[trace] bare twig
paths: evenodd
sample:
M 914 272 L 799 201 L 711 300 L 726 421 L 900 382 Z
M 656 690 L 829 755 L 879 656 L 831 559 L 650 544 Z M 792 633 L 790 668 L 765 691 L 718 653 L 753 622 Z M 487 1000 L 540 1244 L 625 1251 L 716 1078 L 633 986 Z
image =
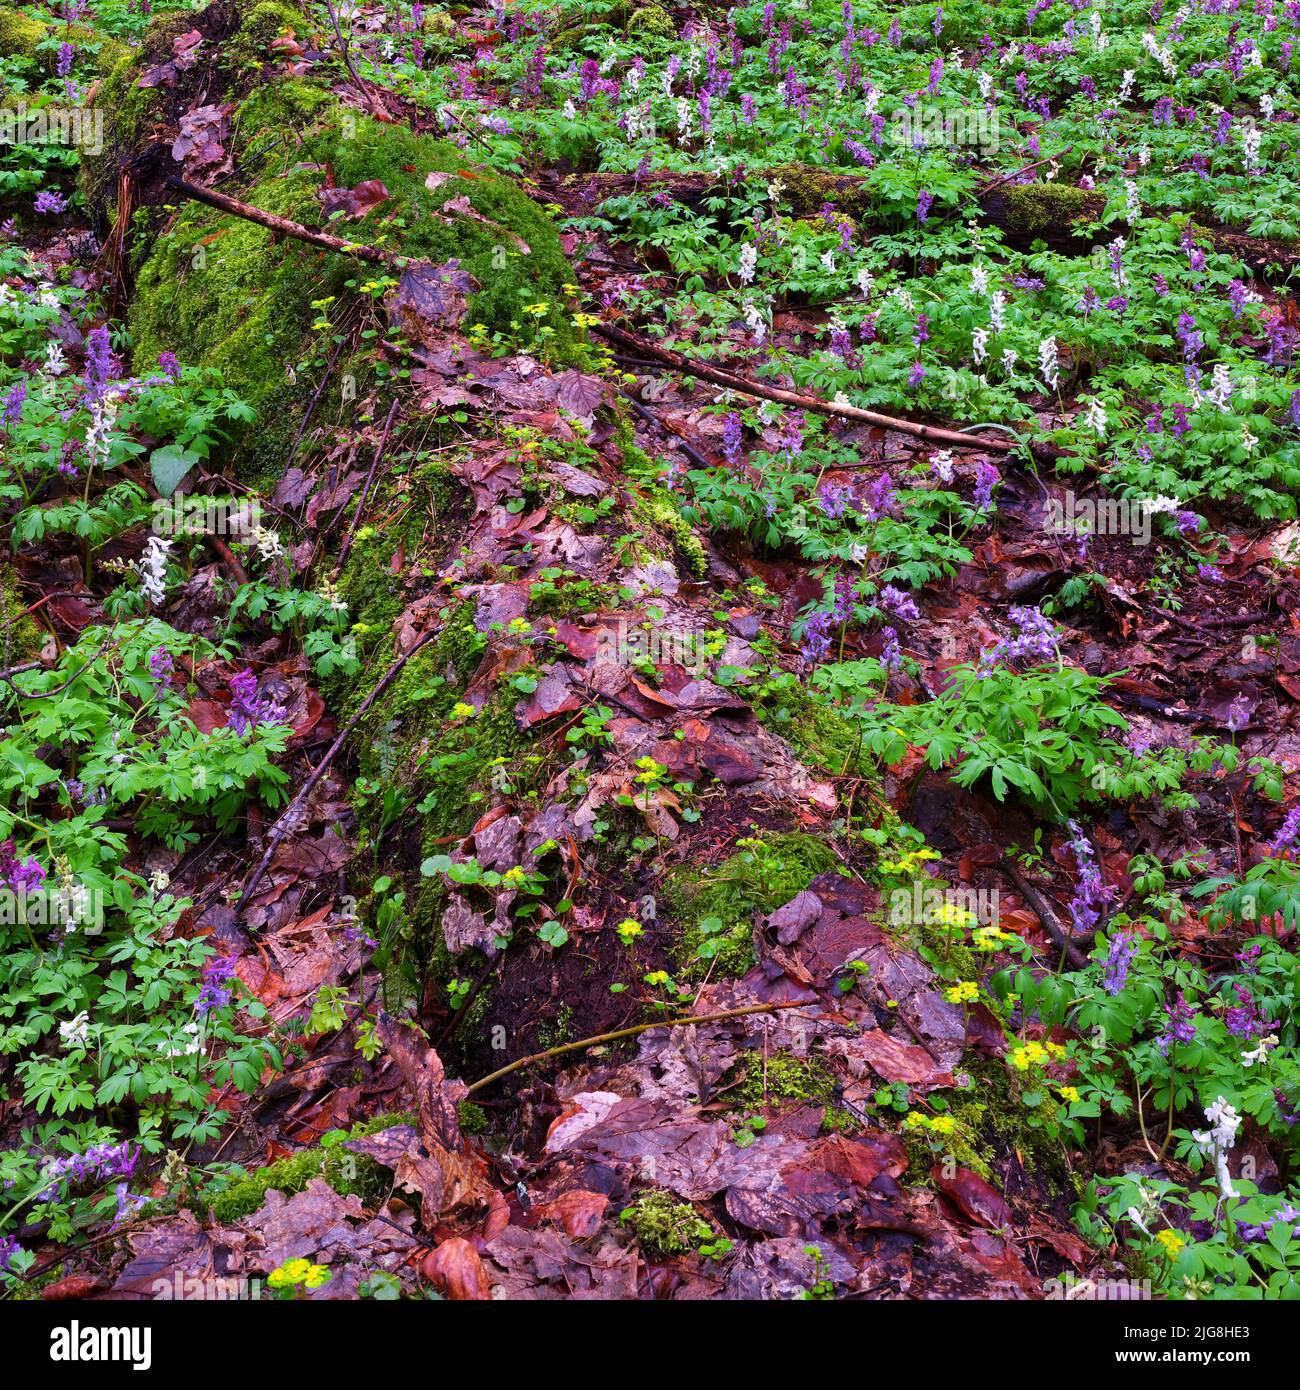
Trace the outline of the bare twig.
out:
M 791 1008 L 810 1007 L 808 1003 L 789 1002 L 754 1005 L 707 1015 L 657 1021 L 598 1035 L 529 1055 L 491 1073 L 468 1087 L 466 1094 L 471 1094 L 506 1075 L 540 1061 L 600 1044 L 618 1040 L 652 1030 L 721 1021 L 759 1013 L 770 1013 Z

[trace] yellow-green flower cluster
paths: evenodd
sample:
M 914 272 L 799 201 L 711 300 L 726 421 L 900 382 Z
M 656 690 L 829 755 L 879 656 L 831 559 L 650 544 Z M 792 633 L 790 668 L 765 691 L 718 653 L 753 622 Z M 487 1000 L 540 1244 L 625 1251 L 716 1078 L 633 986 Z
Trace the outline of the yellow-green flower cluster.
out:
M 315 1264 L 304 1258 L 296 1258 L 285 1262 L 267 1276 L 267 1284 L 274 1289 L 283 1289 L 301 1285 L 309 1289 L 316 1289 L 329 1282 L 332 1277 L 331 1272 L 323 1265 Z

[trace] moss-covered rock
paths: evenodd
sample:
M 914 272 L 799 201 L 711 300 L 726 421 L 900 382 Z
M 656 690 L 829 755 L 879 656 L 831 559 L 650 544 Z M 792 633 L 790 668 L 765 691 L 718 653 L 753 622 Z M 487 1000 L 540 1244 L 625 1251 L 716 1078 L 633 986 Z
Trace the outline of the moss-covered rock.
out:
M 291 34 L 302 35 L 308 25 L 307 17 L 298 6 L 277 0 L 260 0 L 248 10 L 235 34 L 225 44 L 225 56 L 229 62 L 241 66 L 247 64 L 258 65 L 277 60 L 269 47 L 277 39 Z

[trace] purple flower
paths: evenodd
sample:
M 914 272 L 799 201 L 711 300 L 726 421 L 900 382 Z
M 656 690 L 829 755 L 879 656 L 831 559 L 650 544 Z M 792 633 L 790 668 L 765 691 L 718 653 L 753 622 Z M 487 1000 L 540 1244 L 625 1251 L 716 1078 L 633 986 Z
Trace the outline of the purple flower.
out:
M 104 1143 L 91 1146 L 85 1152 L 51 1160 L 43 1169 L 42 1176 L 49 1180 L 49 1185 L 38 1197 L 38 1201 L 50 1201 L 56 1195 L 58 1183 L 64 1181 L 79 1185 L 87 1183 L 99 1184 L 111 1178 L 131 1179 L 141 1154 L 140 1148 L 127 1141 L 117 1144 Z
M 71 73 L 75 58 L 75 50 L 71 43 L 65 41 L 60 46 L 57 53 L 56 66 L 56 75 L 60 77 L 66 77 Z
M 158 364 L 167 377 L 174 381 L 179 379 L 181 371 L 178 359 L 175 353 L 168 351 L 163 351 L 158 358 Z
M 1269 846 L 1271 852 L 1277 854 L 1295 850 L 1300 839 L 1300 804 L 1289 811 L 1282 825 Z
M 867 488 L 865 515 L 868 521 L 875 522 L 892 513 L 897 504 L 897 497 L 892 485 L 890 474 L 886 471 L 881 473 Z
M 1048 661 L 1058 656 L 1053 622 L 1037 608 L 1030 606 L 1014 606 L 1008 610 L 1008 616 L 1016 631 L 1014 636 L 1002 639 L 982 654 L 977 674 L 982 678 L 987 677 L 999 661 L 1009 663 L 1026 659 Z
M 877 596 L 877 603 L 880 608 L 903 620 L 917 620 L 922 616 L 913 598 L 905 592 L 892 585 L 884 585 Z
M 230 706 L 228 722 L 238 735 L 244 736 L 257 725 L 283 723 L 285 714 L 284 708 L 271 700 L 256 694 L 256 678 L 251 671 L 247 670 L 231 678 L 230 687 L 233 699 Z
M 1168 1056 L 1171 1047 L 1174 1042 L 1189 1043 L 1195 1039 L 1195 1025 L 1196 1013 L 1180 991 L 1173 1005 L 1165 1004 L 1165 1010 L 1167 1017 L 1167 1031 L 1155 1040 L 1155 1045 L 1163 1056 Z
M 918 347 L 929 339 L 928 324 L 928 315 L 923 311 L 918 314 L 913 332 L 913 343 Z
M 844 515 L 847 508 L 849 496 L 848 489 L 840 484 L 828 481 L 823 483 L 818 490 L 817 496 L 818 504 L 825 515 L 834 520 L 838 520 Z
M 157 695 L 160 698 L 167 693 L 174 670 L 174 661 L 166 646 L 162 645 L 155 649 L 150 655 L 148 662 L 150 673 L 154 681 Z
M 1247 287 L 1241 280 L 1233 279 L 1228 286 L 1228 299 L 1235 319 L 1240 319 L 1247 302 Z
M 892 672 L 900 669 L 902 661 L 901 649 L 896 631 L 893 627 L 887 626 L 881 629 L 881 635 L 883 640 L 880 660 L 885 669 Z
M 1113 890 L 1104 884 L 1092 845 L 1076 820 L 1069 820 L 1067 824 L 1072 837 L 1067 843 L 1074 855 L 1078 874 L 1078 883 L 1074 896 L 1069 905 L 1073 929 L 1077 932 L 1095 929 L 1103 908 L 1113 895 Z M 1124 966 L 1124 979 L 1127 974 L 1127 961 Z
M 1185 358 L 1189 361 L 1193 360 L 1203 348 L 1204 342 L 1203 336 L 1197 331 L 1196 322 L 1193 316 L 1188 312 L 1184 312 L 1180 317 L 1177 331 L 1177 335 L 1183 344 Z
M 57 191 L 43 190 L 37 193 L 34 203 L 34 211 L 40 215 L 57 215 L 63 213 L 67 206 L 67 199 Z
M 0 844 L 0 878 L 15 894 L 30 893 L 39 889 L 45 881 L 46 873 L 33 857 L 20 861 L 16 858 L 14 839 L 10 838 Z
M 909 388 L 914 390 L 920 387 L 926 374 L 925 368 L 921 362 L 918 361 L 913 363 L 909 373 L 907 384 Z
M 994 489 L 1001 480 L 1001 476 L 996 467 L 984 460 L 977 467 L 973 499 L 977 511 L 982 511 L 991 507 Z
M 88 399 L 97 400 L 103 395 L 106 386 L 113 374 L 113 364 L 110 335 L 107 328 L 102 325 L 91 330 L 86 337 L 85 387 Z
M 18 379 L 10 390 L 5 399 L 2 415 L 4 426 L 9 427 L 20 422 L 28 390 L 27 379 L 24 375 Z
M 1113 996 L 1120 994 L 1126 986 L 1129 969 L 1138 949 L 1138 936 L 1135 932 L 1121 931 L 1112 936 L 1104 974 L 1103 986 L 1107 993 Z
M 925 190 L 921 190 L 918 194 L 916 213 L 917 223 L 924 224 L 928 219 L 929 212 L 934 202 L 934 195 Z
M 1250 1039 L 1262 1036 L 1270 1031 L 1271 1025 L 1262 1017 L 1250 991 L 1239 985 L 1233 985 L 1233 991 L 1238 1002 L 1226 1009 L 1224 1016 L 1225 1026 L 1233 1036 Z
M 1199 577 L 1207 582 L 1218 583 L 1224 582 L 1221 570 L 1215 565 L 1207 563 L 1198 564 L 1197 572 Z
M 225 1007 L 230 1003 L 234 988 L 230 983 L 235 974 L 235 961 L 231 956 L 212 958 L 204 968 L 202 985 L 195 1004 L 195 1013 L 202 1016 Z
M 1179 510 L 1174 513 L 1174 524 L 1180 534 L 1185 535 L 1198 531 L 1202 524 L 1202 518 L 1195 512 L 1188 510 Z
M 741 456 L 742 438 L 742 425 L 740 415 L 735 412 L 729 412 L 724 420 L 723 437 L 723 453 L 729 463 L 734 464 L 738 462 Z
M 825 611 L 818 611 L 809 618 L 804 627 L 800 645 L 801 653 L 806 664 L 812 667 L 824 659 L 830 648 L 832 620 L 830 613 Z

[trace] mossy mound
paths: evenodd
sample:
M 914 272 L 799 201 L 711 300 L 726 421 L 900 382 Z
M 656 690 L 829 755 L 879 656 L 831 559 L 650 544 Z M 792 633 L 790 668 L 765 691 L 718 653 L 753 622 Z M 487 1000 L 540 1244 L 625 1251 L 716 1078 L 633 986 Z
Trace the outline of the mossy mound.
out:
M 694 1249 L 713 1238 L 714 1230 L 688 1203 L 676 1201 L 667 1191 L 654 1189 L 644 1193 L 631 1205 L 622 1211 L 621 1220 L 631 1228 L 642 1248 L 648 1254 L 663 1257 L 681 1254 Z
M 1008 187 L 1004 193 L 1008 231 L 1024 235 L 1038 235 L 1049 232 L 1064 232 L 1074 223 L 1087 217 L 1097 203 L 1096 196 L 1077 186 L 1047 182 L 1034 182 Z
M 229 62 L 236 65 L 260 65 L 275 59 L 269 47 L 276 39 L 292 34 L 300 36 L 305 32 L 309 22 L 300 7 L 277 0 L 259 0 L 246 14 L 233 37 L 226 43 L 226 57 Z
M 687 974 L 702 974 L 712 966 L 714 975 L 739 976 L 755 962 L 752 935 L 755 922 L 791 900 L 821 874 L 832 870 L 840 863 L 832 846 L 805 833 L 796 831 L 772 835 L 739 846 L 736 853 L 715 868 L 700 874 L 681 868 L 667 879 L 664 895 L 669 906 L 683 926 L 674 953 Z
M 738 1110 L 749 1112 L 791 1104 L 828 1104 L 832 1097 L 835 1082 L 824 1064 L 815 1058 L 801 1058 L 787 1052 L 778 1051 L 766 1056 L 751 1051 L 741 1059 L 738 1084 L 728 1090 L 727 1095 Z
M 641 36 L 646 37 L 672 38 L 676 36 L 676 25 L 670 13 L 660 5 L 652 4 L 637 9 L 628 19 L 625 28 L 629 37 Z
M 355 1194 L 366 1204 L 375 1204 L 382 1200 L 391 1185 L 387 1170 L 370 1158 L 343 1147 L 344 1140 L 366 1137 L 398 1124 L 412 1122 L 408 1115 L 385 1115 L 324 1138 L 320 1144 L 254 1171 L 232 1183 L 212 1200 L 211 1211 L 213 1219 L 224 1224 L 240 1220 L 262 1209 L 268 1192 L 275 1190 L 289 1196 L 302 1192 L 312 1178 L 323 1177 L 339 1195 Z
M 508 333 L 525 306 L 544 303 L 558 354 L 575 350 L 573 327 L 559 307 L 569 268 L 548 216 L 508 181 L 466 170 L 464 156 L 453 145 L 347 112 L 316 87 L 294 80 L 265 87 L 243 104 L 237 118 L 245 157 L 272 141 L 280 146 L 275 158 L 265 158 L 242 198 L 254 206 L 308 225 L 320 225 L 321 165 L 330 164 L 339 188 L 380 179 L 391 197 L 364 217 L 343 222 L 338 233 L 438 265 L 454 258 L 481 286 L 470 298 L 469 320 Z M 340 255 L 281 239 L 256 224 L 196 205 L 185 207 L 139 271 L 130 320 L 139 371 L 151 368 L 161 350 L 175 351 L 186 363 L 220 368 L 227 384 L 256 407 L 260 418 L 250 477 L 282 465 L 293 430 L 292 410 L 307 393 L 306 373 L 332 343 L 328 327 L 313 331 L 321 301 L 336 301 L 358 283 L 377 282 L 383 272 Z M 463 197 L 485 221 L 441 212 L 446 202 Z M 431 190 L 425 182 L 432 174 L 442 176 Z M 337 316 L 332 304 L 323 318 Z
M 45 36 L 47 27 L 45 23 L 8 6 L 0 6 L 0 57 L 22 57 L 35 58 L 37 47 Z

